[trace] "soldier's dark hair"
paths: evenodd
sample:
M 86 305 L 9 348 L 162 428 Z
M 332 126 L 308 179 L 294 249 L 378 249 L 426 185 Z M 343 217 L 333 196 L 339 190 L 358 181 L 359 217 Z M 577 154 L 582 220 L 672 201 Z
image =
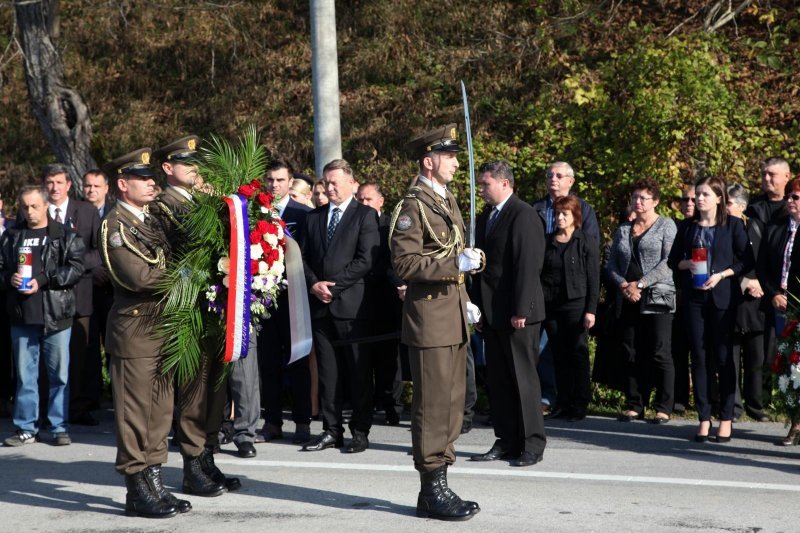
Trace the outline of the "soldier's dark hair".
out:
M 21 202 L 23 196 L 32 192 L 38 192 L 43 199 L 46 205 L 49 201 L 49 195 L 46 188 L 41 185 L 30 184 L 22 187 L 19 192 L 17 198 L 18 202 Z
M 486 172 L 490 173 L 495 180 L 504 179 L 509 180 L 509 184 L 513 189 L 515 182 L 513 172 L 508 162 L 501 160 L 496 160 L 487 162 L 481 165 L 478 170 L 480 174 L 486 173 Z
M 62 173 L 67 175 L 67 179 L 69 179 L 69 173 L 66 165 L 59 163 L 55 163 L 53 164 L 49 164 L 44 167 L 42 174 L 42 182 L 48 178 Z
M 322 173 L 323 177 L 329 172 L 336 170 L 341 170 L 352 178 L 354 179 L 353 171 L 350 165 L 346 160 L 342 159 L 335 159 L 327 163 L 323 168 Z
M 106 173 L 99 169 L 95 168 L 89 170 L 85 172 L 83 178 L 85 179 L 87 176 L 92 175 L 101 176 L 104 180 L 107 185 L 109 183 L 109 179 Z
M 382 197 L 384 196 L 379 184 L 374 180 L 370 179 L 371 180 L 368 180 L 362 184 L 360 184 L 359 189 L 366 187 L 373 187 L 378 195 Z
M 268 172 L 275 171 L 286 168 L 291 178 L 294 172 L 294 169 L 290 163 L 284 159 L 280 158 L 277 158 L 272 160 L 266 170 Z

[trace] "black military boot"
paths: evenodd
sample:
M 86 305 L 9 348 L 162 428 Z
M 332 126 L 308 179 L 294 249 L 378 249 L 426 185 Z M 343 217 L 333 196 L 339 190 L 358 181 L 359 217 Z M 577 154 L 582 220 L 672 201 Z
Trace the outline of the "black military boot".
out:
M 205 447 L 199 457 L 203 472 L 215 482 L 223 485 L 229 491 L 234 491 L 241 488 L 241 483 L 239 478 L 225 476 L 215 464 L 212 447 Z
M 421 490 L 418 497 L 416 512 L 417 517 L 430 518 L 448 521 L 461 521 L 471 519 L 475 514 L 447 487 L 446 474 L 446 465 L 429 472 L 421 473 Z
M 150 486 L 153 487 L 153 492 L 159 497 L 160 501 L 170 506 L 174 507 L 181 513 L 185 513 L 193 509 L 189 501 L 176 498 L 172 493 L 167 490 L 163 483 L 161 475 L 161 465 L 150 465 L 144 472 Z
M 188 457 L 184 456 L 183 479 L 182 491 L 186 494 L 192 494 L 205 497 L 215 497 L 223 494 L 224 488 L 223 484 L 215 482 L 203 471 L 199 456 L 197 457 Z
M 129 516 L 135 516 L 149 518 L 170 518 L 176 516 L 177 512 L 176 508 L 161 501 L 149 483 L 144 471 L 125 476 L 127 490 L 126 499 L 125 514 Z
M 444 465 L 445 473 L 443 477 L 443 488 L 446 493 L 448 497 L 453 498 L 462 503 L 470 510 L 472 514 L 476 514 L 481 510 L 477 502 L 471 501 L 463 500 L 458 496 L 449 488 L 446 475 L 448 465 Z

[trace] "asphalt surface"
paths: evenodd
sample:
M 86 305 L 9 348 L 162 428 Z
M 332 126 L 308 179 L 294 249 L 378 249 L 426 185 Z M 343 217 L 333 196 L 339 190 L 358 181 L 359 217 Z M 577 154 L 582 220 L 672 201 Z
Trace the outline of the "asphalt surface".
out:
M 360 454 L 345 454 L 337 450 L 302 452 L 290 442 L 293 423 L 284 425 L 286 441 L 257 445 L 257 458 L 239 459 L 232 444 L 225 445 L 216 462 L 226 474 L 241 477 L 243 489 L 217 498 L 188 497 L 194 510 L 166 521 L 124 517 L 124 479 L 114 472 L 115 447 L 111 411 L 101 411 L 99 427 L 72 427 L 73 445 L 59 448 L 46 441 L 15 448 L 0 447 L 0 531 L 171 531 L 214 532 L 233 531 L 330 532 L 391 531 L 661 531 L 800 532 L 800 447 L 781 447 L 774 443 L 787 433 L 783 423 L 736 423 L 733 440 L 729 444 L 693 443 L 696 422 L 677 419 L 662 427 L 642 422 L 621 423 L 610 418 L 591 417 L 582 422 L 551 421 L 547 423 L 548 445 L 543 463 L 527 468 L 512 468 L 504 461 L 485 463 L 469 462 L 467 457 L 487 451 L 494 441 L 492 428 L 479 423 L 456 443 L 460 460 L 450 469 L 449 484 L 462 498 L 479 501 L 482 511 L 469 522 L 446 523 L 414 517 L 419 479 L 411 464 L 409 423 L 406 417 L 398 427 L 373 426 L 370 449 Z M 182 478 L 180 454 L 173 447 L 163 471 L 166 483 L 178 496 Z M 10 419 L 1 419 L 0 432 L 4 437 L 14 432 Z M 321 431 L 321 423 L 313 422 L 312 431 Z

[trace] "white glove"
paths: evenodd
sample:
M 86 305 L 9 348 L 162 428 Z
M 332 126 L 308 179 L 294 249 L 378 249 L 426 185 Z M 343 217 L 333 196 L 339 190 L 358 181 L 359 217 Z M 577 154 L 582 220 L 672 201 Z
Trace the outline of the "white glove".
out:
M 467 272 L 477 270 L 481 267 L 482 255 L 476 248 L 465 248 L 458 257 L 458 267 L 460 272 Z
M 468 324 L 475 324 L 480 322 L 481 318 L 481 313 L 480 309 L 476 305 L 471 302 L 467 302 L 467 316 Z

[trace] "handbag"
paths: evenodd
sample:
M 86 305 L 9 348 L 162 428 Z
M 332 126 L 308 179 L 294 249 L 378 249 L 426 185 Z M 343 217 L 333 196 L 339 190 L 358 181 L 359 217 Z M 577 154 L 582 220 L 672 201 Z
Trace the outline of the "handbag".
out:
M 650 287 L 645 288 L 642 297 L 644 310 L 656 312 L 672 312 L 675 308 L 675 299 L 676 297 L 675 290 L 671 288 L 667 289 L 656 284 Z

